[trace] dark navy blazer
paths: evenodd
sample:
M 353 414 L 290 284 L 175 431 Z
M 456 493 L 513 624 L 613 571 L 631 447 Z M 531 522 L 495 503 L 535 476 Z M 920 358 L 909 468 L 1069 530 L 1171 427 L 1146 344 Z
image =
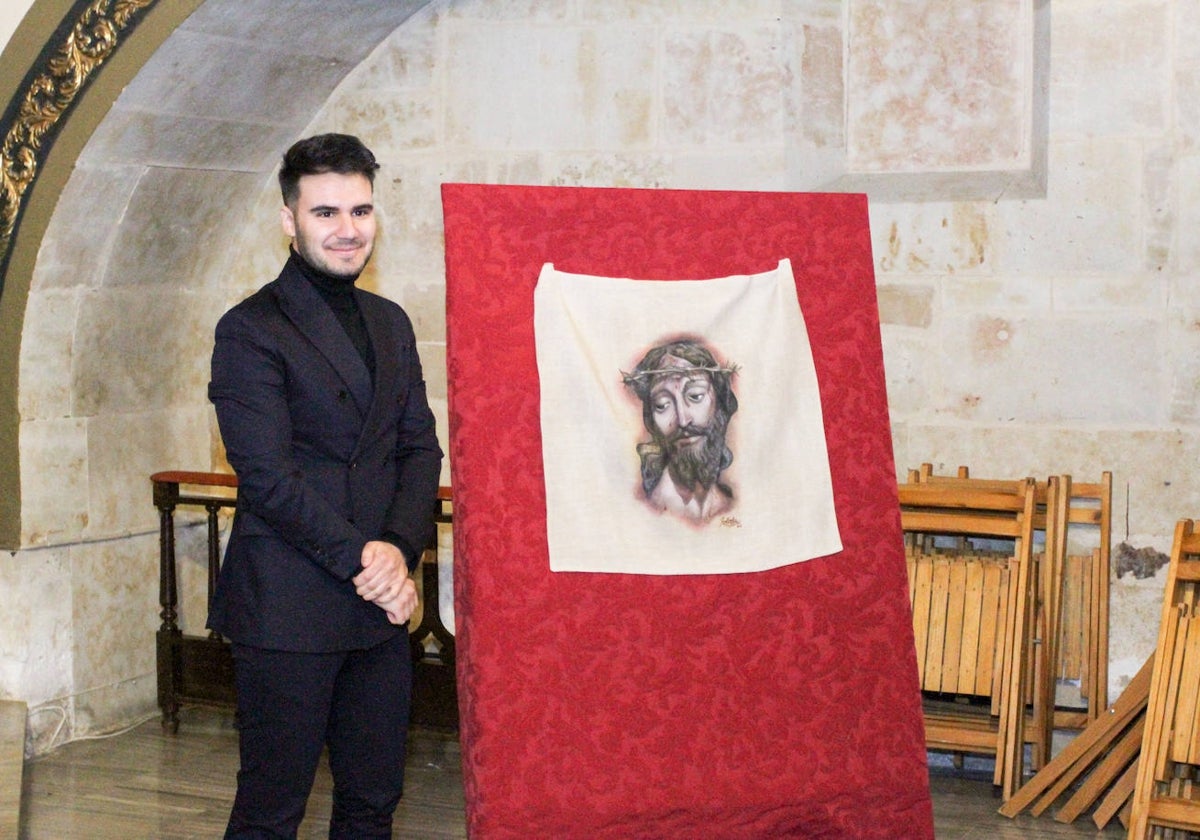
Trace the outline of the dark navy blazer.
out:
M 207 625 L 236 643 L 282 650 L 318 652 L 364 648 L 397 634 L 382 609 L 358 596 L 350 579 L 358 572 L 364 543 L 389 533 L 418 553 L 430 542 L 442 459 L 410 320 L 397 304 L 357 288 L 354 292 L 376 355 L 375 380 L 329 306 L 296 266 L 294 253 L 277 279 L 228 311 L 217 324 L 209 396 L 214 404 L 227 457 L 239 480 L 238 505 Z

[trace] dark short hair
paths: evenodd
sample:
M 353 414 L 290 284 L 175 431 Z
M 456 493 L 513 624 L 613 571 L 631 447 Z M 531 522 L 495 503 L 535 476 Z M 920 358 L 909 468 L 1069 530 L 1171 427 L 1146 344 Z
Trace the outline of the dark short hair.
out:
M 299 182 L 302 176 L 328 173 L 347 174 L 362 174 L 373 184 L 375 174 L 379 166 L 373 153 L 356 136 L 334 133 L 326 133 L 300 140 L 291 146 L 284 154 L 278 177 L 284 203 L 290 207 L 299 196 Z

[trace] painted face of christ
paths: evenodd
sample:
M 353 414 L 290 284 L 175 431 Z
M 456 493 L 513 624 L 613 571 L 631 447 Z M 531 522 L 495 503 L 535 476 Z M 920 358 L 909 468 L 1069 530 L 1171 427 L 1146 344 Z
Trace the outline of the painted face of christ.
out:
M 691 367 L 686 361 L 669 356 L 663 358 L 663 367 L 679 367 L 682 372 L 662 374 L 652 384 L 649 396 L 653 422 L 652 435 L 665 452 L 667 467 L 676 486 L 688 490 L 706 490 L 716 483 L 722 468 L 728 417 L 718 409 L 711 374 Z
M 726 430 L 738 403 L 729 384 L 733 370 L 719 365 L 710 351 L 697 339 L 685 338 L 651 349 L 632 373 L 625 375 L 625 381 L 643 401 L 643 421 L 653 440 L 637 447 L 642 459 L 642 486 L 647 500 L 654 507 L 675 512 L 695 521 L 704 521 L 732 506 L 732 488 L 720 482 L 720 474 L 732 461 L 732 453 L 726 445 Z

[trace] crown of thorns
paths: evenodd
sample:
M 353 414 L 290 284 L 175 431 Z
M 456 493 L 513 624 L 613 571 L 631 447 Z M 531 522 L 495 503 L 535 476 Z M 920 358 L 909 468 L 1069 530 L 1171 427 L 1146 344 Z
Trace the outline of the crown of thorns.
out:
M 643 383 L 647 380 L 660 375 L 677 375 L 697 371 L 701 371 L 712 374 L 725 374 L 734 375 L 738 369 L 738 365 L 718 366 L 689 365 L 685 367 L 669 367 L 640 370 L 636 370 L 632 373 L 621 372 L 624 384 L 631 385 Z

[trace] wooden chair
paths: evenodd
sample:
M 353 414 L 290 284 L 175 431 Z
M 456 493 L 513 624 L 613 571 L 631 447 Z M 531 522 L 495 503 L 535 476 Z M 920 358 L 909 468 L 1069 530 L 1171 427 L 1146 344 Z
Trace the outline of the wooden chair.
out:
M 1039 565 L 1039 604 L 1035 628 L 1037 663 L 1032 708 L 1035 720 L 1028 742 L 1048 747 L 1054 729 L 1081 730 L 1104 714 L 1108 706 L 1108 640 L 1112 506 L 1112 472 L 1104 471 L 1097 482 L 1080 482 L 1065 474 L 1035 483 L 1038 508 L 1033 529 L 1044 534 L 1044 551 L 1034 556 Z M 909 481 L 951 481 L 968 479 L 982 488 L 996 480 L 971 479 L 968 467 L 959 465 L 955 476 L 936 475 L 930 463 L 909 472 Z M 1077 685 L 1082 706 L 1054 707 L 1059 681 Z M 1034 766 L 1038 768 L 1049 755 L 1034 754 Z
M 1059 822 L 1072 822 L 1094 805 L 1092 820 L 1098 829 L 1103 829 L 1112 818 L 1119 815 L 1123 824 L 1129 826 L 1128 806 L 1133 794 L 1139 755 L 1145 727 L 1145 711 L 1148 701 L 1154 658 L 1152 654 L 1124 689 L 1117 701 L 1072 739 L 1058 754 L 998 810 L 1003 816 L 1014 817 L 1027 808 L 1038 817 L 1064 795 L 1069 797 L 1053 818 Z
M 1024 480 L 1032 484 L 1034 494 L 1033 533 L 1043 535 L 1044 550 L 1032 554 L 1033 566 L 1034 609 L 1029 627 L 1031 655 L 1028 662 L 1026 706 L 1028 718 L 1025 730 L 1025 742 L 1031 745 L 1031 769 L 1041 768 L 1049 760 L 1053 736 L 1058 648 L 1062 569 L 1067 545 L 1066 539 L 1070 478 L 1055 476 L 1046 481 Z M 960 466 L 955 476 L 940 476 L 933 473 L 931 463 L 909 473 L 909 482 L 934 483 L 983 491 L 1008 491 L 1013 485 L 1013 480 L 970 478 L 968 467 Z
M 1057 475 L 1035 483 L 1036 509 L 1034 527 L 1045 535 L 1043 551 L 1035 556 L 1037 587 L 1034 627 L 1034 656 L 1031 692 L 1029 696 L 1030 736 L 1027 741 L 1033 744 L 1035 768 L 1042 768 L 1050 758 L 1055 719 L 1058 665 L 1060 661 L 1064 570 L 1066 562 L 1071 476 Z
M 1138 766 L 1128 837 L 1132 840 L 1181 836 L 1175 832 L 1200 833 L 1200 540 L 1195 520 L 1185 519 L 1177 523 L 1169 567 L 1146 716 L 1146 723 Z
M 1080 697 L 1086 704 L 1082 711 L 1070 709 L 1055 710 L 1055 728 L 1081 730 L 1103 715 L 1108 706 L 1108 641 L 1111 574 L 1112 472 L 1104 471 L 1097 482 L 1071 482 L 1067 488 L 1068 504 L 1068 548 L 1062 570 L 1061 620 L 1058 644 L 1057 679 L 1072 682 L 1078 682 Z M 1080 544 L 1096 542 L 1090 550 Z
M 1035 590 L 1032 554 L 1035 495 L 1034 481 L 1024 480 L 993 487 L 968 486 L 961 483 L 910 483 L 898 485 L 902 525 L 906 538 L 914 632 L 925 707 L 926 746 L 932 750 L 988 754 L 995 756 L 994 780 L 1006 800 L 1018 790 L 1024 775 L 1025 705 L 1031 670 L 1031 628 Z M 989 548 L 994 540 L 1011 547 L 1011 551 Z

